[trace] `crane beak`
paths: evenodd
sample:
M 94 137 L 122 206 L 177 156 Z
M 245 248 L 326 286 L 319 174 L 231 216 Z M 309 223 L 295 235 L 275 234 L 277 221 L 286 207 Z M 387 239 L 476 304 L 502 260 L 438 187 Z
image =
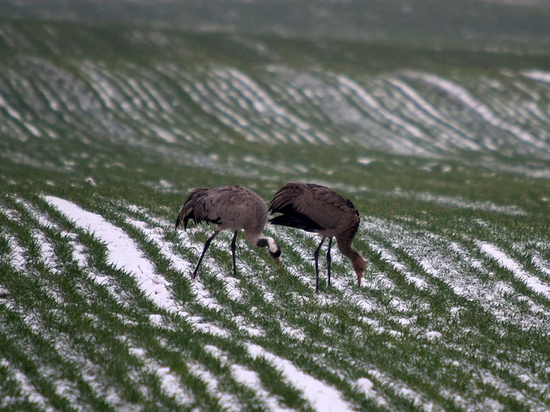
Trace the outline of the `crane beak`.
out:
M 357 271 L 356 274 L 358 282 L 358 286 L 360 287 L 361 285 L 362 275 L 362 271 Z
M 277 265 L 277 268 L 279 271 L 280 267 L 279 257 L 278 257 L 274 258 L 274 259 Z

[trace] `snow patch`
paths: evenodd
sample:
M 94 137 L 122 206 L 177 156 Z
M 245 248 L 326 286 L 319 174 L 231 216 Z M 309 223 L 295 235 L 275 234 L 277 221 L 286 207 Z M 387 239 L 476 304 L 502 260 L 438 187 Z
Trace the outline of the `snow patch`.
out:
M 496 261 L 501 266 L 512 272 L 516 278 L 525 284 L 530 289 L 545 296 L 546 298 L 550 298 L 550 286 L 549 286 L 536 277 L 528 273 L 515 261 L 494 245 L 488 243 L 476 242 L 481 251 Z
M 215 326 L 202 323 L 193 319 L 172 296 L 170 291 L 171 285 L 165 278 L 154 273 L 154 269 L 150 261 L 143 257 L 141 252 L 133 240 L 121 229 L 108 222 L 100 215 L 89 212 L 66 200 L 57 197 L 47 196 L 46 201 L 58 209 L 75 223 L 79 227 L 92 233 L 106 244 L 108 252 L 107 257 L 107 262 L 125 271 L 134 277 L 139 288 L 159 307 L 169 312 L 177 314 L 190 321 L 192 325 L 206 332 L 225 337 L 229 336 L 228 332 Z M 101 283 L 103 278 L 97 276 L 96 280 Z M 108 277 L 103 277 L 105 282 L 108 282 Z
M 52 411 L 56 410 L 52 406 L 48 405 L 46 400 L 42 394 L 37 390 L 29 379 L 23 373 L 13 366 L 12 366 L 8 360 L 4 359 L 0 359 L 0 365 L 8 369 L 14 380 L 18 383 L 18 387 L 22 395 L 31 403 L 37 406 L 42 410 L 47 411 Z M 0 406 L 6 405 L 6 401 L 9 401 L 8 397 L 0 401 Z
M 272 354 L 268 352 L 260 346 L 248 343 L 247 346 L 248 351 L 253 358 L 262 357 L 271 362 L 274 366 L 278 368 L 289 382 L 303 393 L 306 398 L 315 409 L 320 412 L 341 411 L 349 411 L 353 410 L 352 406 L 343 400 L 341 393 L 332 387 L 317 379 L 301 371 L 289 361 Z

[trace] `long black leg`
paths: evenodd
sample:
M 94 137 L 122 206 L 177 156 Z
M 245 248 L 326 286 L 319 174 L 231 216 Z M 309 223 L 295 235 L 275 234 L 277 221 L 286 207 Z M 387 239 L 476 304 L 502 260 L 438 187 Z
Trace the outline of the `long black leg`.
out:
M 318 259 L 320 251 L 321 248 L 326 238 L 327 237 L 323 237 L 319 245 L 314 254 L 315 261 L 316 277 L 316 293 L 318 293 L 319 274 L 318 263 Z
M 196 276 L 197 272 L 199 268 L 203 258 L 211 242 L 214 238 L 219 232 L 220 231 L 215 231 L 211 237 L 205 242 L 204 248 L 200 258 L 194 271 L 193 270 L 192 278 L 194 279 Z
M 233 263 L 233 267 L 234 277 L 236 277 L 236 259 L 235 255 L 236 247 L 236 239 L 238 234 L 238 230 L 234 232 L 234 237 L 233 237 L 231 246 Z
M 331 250 L 331 246 L 333 239 L 334 238 L 330 237 L 329 240 L 327 255 L 327 259 L 328 275 L 328 285 L 331 286 L 331 253 L 330 255 Z

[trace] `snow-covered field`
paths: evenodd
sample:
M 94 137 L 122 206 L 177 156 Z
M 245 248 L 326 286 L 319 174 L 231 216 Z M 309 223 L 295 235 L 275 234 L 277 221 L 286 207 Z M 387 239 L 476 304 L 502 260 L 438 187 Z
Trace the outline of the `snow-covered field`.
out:
M 0 21 L 0 157 L 0 410 L 66 410 L 274 410 L 524 410 L 545 411 L 550 408 L 550 90 L 550 58 L 545 53 L 517 55 L 503 50 L 456 50 L 464 65 L 450 64 L 454 51 L 340 42 L 186 32 L 138 25 L 97 27 L 69 23 Z M 268 225 L 264 231 L 282 246 L 281 269 L 277 269 L 265 249 L 252 248 L 240 235 L 237 244 L 237 277 L 233 277 L 229 233 L 216 237 L 195 280 L 189 277 L 214 227 L 190 225 L 187 231 L 174 230 L 174 220 L 190 188 L 228 184 L 247 185 L 267 200 L 287 181 L 313 182 L 328 186 L 352 200 L 362 216 L 354 245 L 368 264 L 359 288 L 349 261 L 333 248 L 332 287 L 326 283 L 325 252 L 321 253 L 320 293 L 316 295 L 313 255 L 319 239 L 313 234 Z

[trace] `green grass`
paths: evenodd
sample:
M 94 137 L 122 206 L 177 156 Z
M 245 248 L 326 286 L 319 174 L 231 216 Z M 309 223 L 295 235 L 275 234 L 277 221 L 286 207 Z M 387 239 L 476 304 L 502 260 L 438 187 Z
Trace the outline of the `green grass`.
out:
M 548 219 L 549 161 L 543 150 L 537 152 L 510 132 L 491 124 L 455 96 L 406 76 L 411 69 L 436 75 L 462 87 L 503 121 L 529 132 L 546 145 L 547 119 L 506 115 L 533 106 L 547 113 L 548 86 L 525 79 L 522 69 L 548 70 L 548 56 L 537 54 L 484 53 L 463 48 L 434 48 L 337 40 L 320 42 L 253 35 L 244 38 L 267 47 L 268 55 L 256 52 L 234 36 L 159 30 L 167 39 L 166 46 L 139 43 L 123 34 L 136 26 L 92 27 L 66 23 L 8 22 L 31 46 L 1 47 L 0 95 L 9 105 L 0 106 L 0 288 L 0 410 L 263 410 L 273 405 L 299 410 L 321 409 L 276 365 L 249 350 L 253 344 L 335 390 L 353 410 L 451 410 L 547 410 L 550 300 L 527 285 L 504 263 L 480 250 L 482 242 L 494 245 L 528 275 L 550 285 Z M 320 293 L 316 295 L 313 254 L 319 240 L 294 229 L 265 228 L 282 245 L 282 267 L 278 271 L 266 251 L 253 248 L 240 235 L 237 244 L 238 277 L 233 279 L 229 232 L 216 238 L 195 281 L 189 275 L 213 226 L 174 231 L 174 220 L 191 187 L 239 184 L 252 188 L 267 200 L 287 181 L 320 182 L 351 198 L 363 220 L 354 245 L 368 262 L 360 289 L 349 262 L 333 247 L 333 287 L 327 286 L 325 252 L 321 253 Z M 383 139 L 395 137 L 405 146 L 408 129 L 379 116 L 384 109 L 425 132 L 426 148 L 454 130 L 411 118 L 406 99 L 387 86 L 388 78 L 408 83 L 450 123 L 456 123 L 481 145 L 485 138 L 494 139 L 500 150 L 468 151 L 449 146 L 420 156 L 383 146 Z M 121 260 L 113 262 L 112 249 L 97 227 L 83 227 L 46 201 L 46 195 L 63 198 L 122 230 L 154 271 L 146 275 L 164 284 L 177 308 L 161 307 Z M 380 102 L 379 112 L 342 90 L 336 76 L 349 77 Z M 276 135 L 324 133 L 333 143 L 277 142 Z M 271 104 L 245 87 L 223 69 L 235 69 L 270 98 Z M 235 372 L 234 365 L 247 369 L 269 399 Z M 372 397 L 367 397 L 355 384 L 362 377 L 372 381 Z M 504 85 L 497 94 L 484 89 L 487 77 Z M 517 91 L 516 82 L 537 92 L 538 100 Z M 175 142 L 166 142 L 154 127 L 175 133 Z M 265 132 L 268 141 L 247 141 L 247 132 L 258 138 Z M 360 120 L 342 118 L 356 109 Z M 170 392 L 165 373 L 178 388 Z M 240 116 L 249 123 L 245 128 L 235 120 Z M 302 129 L 293 118 L 310 125 Z

